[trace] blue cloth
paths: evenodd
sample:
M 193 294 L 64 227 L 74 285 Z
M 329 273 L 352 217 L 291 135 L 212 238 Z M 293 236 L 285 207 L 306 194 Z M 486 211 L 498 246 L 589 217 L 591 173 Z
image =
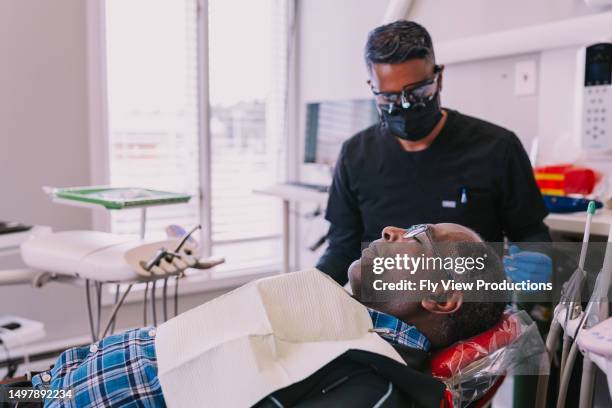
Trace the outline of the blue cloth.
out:
M 509 247 L 509 255 L 504 257 L 503 262 L 506 274 L 512 281 L 517 282 L 530 281 L 536 283 L 545 283 L 550 282 L 553 271 L 552 259 L 547 255 L 542 253 L 531 251 L 524 251 L 514 244 Z
M 132 330 L 105 338 L 91 346 L 73 348 L 62 353 L 51 370 L 38 374 L 32 378 L 33 386 L 37 388 L 47 387 L 51 389 L 71 389 L 74 397 L 68 400 L 47 400 L 44 406 L 50 408 L 71 407 L 85 408 L 96 407 L 166 407 L 157 373 L 157 367 L 154 340 L 154 329 L 150 328 Z M 382 338 L 392 343 L 428 351 L 430 347 L 430 341 L 413 326 L 405 323 L 390 315 L 369 309 L 374 327 Z
M 90 346 L 73 348 L 62 353 L 51 370 L 38 374 L 31 379 L 35 388 L 47 387 L 51 389 L 72 389 L 73 399 L 45 401 L 45 407 L 76 407 L 80 408 L 91 407 L 165 407 L 160 383 L 158 379 L 153 328 L 142 328 L 107 337 Z
M 417 328 L 402 321 L 391 315 L 371 309 L 368 309 L 373 323 L 374 329 L 382 338 L 393 344 L 405 346 L 418 349 L 425 351 L 429 351 L 431 344 L 427 337 L 420 332 Z

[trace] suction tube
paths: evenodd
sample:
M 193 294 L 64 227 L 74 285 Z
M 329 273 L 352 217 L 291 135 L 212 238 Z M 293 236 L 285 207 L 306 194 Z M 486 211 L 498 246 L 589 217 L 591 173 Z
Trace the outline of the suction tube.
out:
M 592 296 L 576 330 L 575 338 L 569 353 L 561 381 L 557 403 L 557 408 L 563 408 L 565 404 L 567 389 L 578 349 L 576 339 L 580 334 L 580 330 L 584 327 L 591 327 L 592 323 L 591 315 L 596 314 L 599 321 L 602 310 L 599 306 L 605 304 L 607 313 L 607 296 L 609 291 L 612 272 L 612 227 L 611 225 L 602 269 L 598 277 Z M 584 407 L 586 403 L 590 403 L 592 393 L 594 369 L 592 371 L 592 362 L 586 357 L 583 364 L 583 375 L 581 381 L 581 388 L 580 407 Z M 596 310 L 591 309 L 596 308 Z
M 567 330 L 568 321 L 577 318 L 580 314 L 581 310 L 581 302 L 575 302 L 573 299 L 569 304 L 569 306 L 566 311 L 564 322 L 564 329 L 562 355 L 560 369 L 560 376 L 562 376 L 566 365 L 568 352 L 571 345 L 572 339 Z M 580 271 L 582 271 L 584 279 L 584 267 L 588 246 L 590 235 L 590 230 L 592 221 L 592 217 L 596 209 L 595 201 L 591 201 L 588 206 L 586 223 L 578 266 Z M 582 290 L 582 284 L 579 289 Z
M 557 347 L 558 339 L 562 327 L 558 320 L 558 314 L 561 308 L 557 307 L 554 314 L 546 341 L 547 358 L 552 362 L 553 356 Z M 592 217 L 596 210 L 596 206 L 595 202 L 591 201 L 588 206 L 582 245 L 579 260 L 579 269 L 583 272 L 590 235 L 590 230 L 592 222 Z M 549 376 L 541 375 L 538 379 L 537 392 L 534 406 L 537 408 L 545 408 L 547 405 L 547 396 L 549 381 Z M 560 377 L 562 377 L 564 369 L 567 364 L 566 360 L 571 353 L 569 336 L 565 332 L 563 338 L 564 339 L 561 366 L 560 367 Z M 565 327 L 567 327 L 567 323 L 570 313 L 573 313 L 575 306 L 574 302 L 567 303 L 562 299 L 558 306 L 565 303 L 566 316 L 565 319 Z

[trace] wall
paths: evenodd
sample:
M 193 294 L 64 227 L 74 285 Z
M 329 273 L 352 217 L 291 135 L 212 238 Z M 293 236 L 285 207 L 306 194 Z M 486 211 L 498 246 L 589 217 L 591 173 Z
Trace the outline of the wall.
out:
M 381 23 L 387 2 L 360 0 L 299 0 L 298 109 L 300 119 L 296 133 L 301 150 L 295 160 L 301 180 L 326 183 L 330 178 L 326 171 L 312 166 L 300 164 L 303 154 L 304 104 L 310 101 L 370 97 L 369 90 L 365 84 L 366 74 L 362 59 L 362 49 L 368 31 Z M 575 158 L 574 144 L 568 131 L 573 106 L 563 103 L 571 93 L 574 84 L 559 82 L 573 77 L 575 49 L 564 49 L 544 55 L 517 56 L 506 60 L 502 59 L 489 60 L 479 64 L 484 79 L 504 93 L 504 101 L 514 109 L 511 115 L 504 115 L 505 104 L 489 107 L 481 116 L 515 129 L 527 147 L 535 136 L 543 133 L 548 139 L 541 144 L 540 155 L 543 161 Z M 414 2 L 408 17 L 422 24 L 431 32 L 434 43 L 444 41 L 560 20 L 598 12 L 602 9 L 587 7 L 582 0 L 518 0 L 513 2 L 482 0 L 429 0 Z M 468 113 L 481 112 L 488 104 L 463 97 L 466 83 L 450 84 L 451 80 L 474 80 L 474 64 L 459 64 L 447 67 L 445 86 L 442 96 L 442 103 Z M 511 96 L 513 75 L 512 64 L 521 58 L 537 59 L 541 71 L 558 73 L 555 77 L 545 77 L 537 88 L 547 92 L 519 100 Z M 314 264 L 324 248 L 313 254 L 306 248 L 326 230 L 326 222 L 320 220 L 299 220 L 294 245 L 296 267 L 305 267 Z M 299 213 L 308 213 L 314 207 L 301 204 Z M 482 92 L 488 89 L 481 82 L 477 86 Z M 559 119 L 551 122 L 551 116 Z M 495 83 L 495 76 L 501 80 Z
M 598 8 L 590 8 L 586 6 L 583 0 L 542 0 L 538 1 L 522 0 L 507 2 L 500 0 L 464 0 L 459 2 L 450 0 L 430 0 L 426 1 L 415 1 L 414 6 L 410 13 L 410 18 L 426 26 L 435 41 L 442 41 L 471 36 L 549 22 L 598 12 Z
M 85 2 L 77 0 L 42 1 L 36 0 L 5 0 L 0 3 L 0 115 L 0 188 L 3 198 L 0 202 L 0 219 L 21 221 L 26 223 L 49 225 L 56 229 L 87 228 L 91 223 L 89 211 L 52 204 L 42 191 L 42 186 L 58 186 L 85 185 L 89 183 L 89 163 L 88 144 L 85 27 Z
M 363 63 L 362 52 L 368 31 L 380 24 L 388 1 L 364 0 L 299 0 L 299 80 L 302 101 L 369 96 L 369 88 L 365 85 L 366 74 Z M 413 3 L 409 18 L 426 26 L 435 42 L 471 36 L 574 17 L 595 12 L 599 9 L 588 8 L 582 0 L 543 0 L 535 2 L 528 0 L 519 0 L 511 2 L 483 0 L 433 0 L 417 1 Z

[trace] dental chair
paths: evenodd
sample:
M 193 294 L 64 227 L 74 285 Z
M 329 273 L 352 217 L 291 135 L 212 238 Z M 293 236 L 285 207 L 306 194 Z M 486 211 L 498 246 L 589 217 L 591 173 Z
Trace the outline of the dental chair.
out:
M 535 324 L 525 311 L 514 313 L 506 312 L 498 324 L 477 336 L 459 342 L 445 349 L 436 352 L 432 355 L 431 364 L 432 375 L 446 384 L 446 408 L 475 407 L 487 407 L 508 374 L 537 374 L 547 369 L 539 364 L 545 354 L 545 346 Z

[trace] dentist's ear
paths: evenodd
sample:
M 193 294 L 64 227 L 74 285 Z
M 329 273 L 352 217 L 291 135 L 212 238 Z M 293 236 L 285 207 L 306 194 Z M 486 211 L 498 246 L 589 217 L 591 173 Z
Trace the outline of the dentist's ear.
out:
M 448 292 L 432 294 L 421 300 L 421 305 L 423 308 L 431 313 L 440 314 L 450 314 L 456 312 L 461 306 L 463 302 L 463 293 L 459 291 L 451 291 L 453 292 Z

